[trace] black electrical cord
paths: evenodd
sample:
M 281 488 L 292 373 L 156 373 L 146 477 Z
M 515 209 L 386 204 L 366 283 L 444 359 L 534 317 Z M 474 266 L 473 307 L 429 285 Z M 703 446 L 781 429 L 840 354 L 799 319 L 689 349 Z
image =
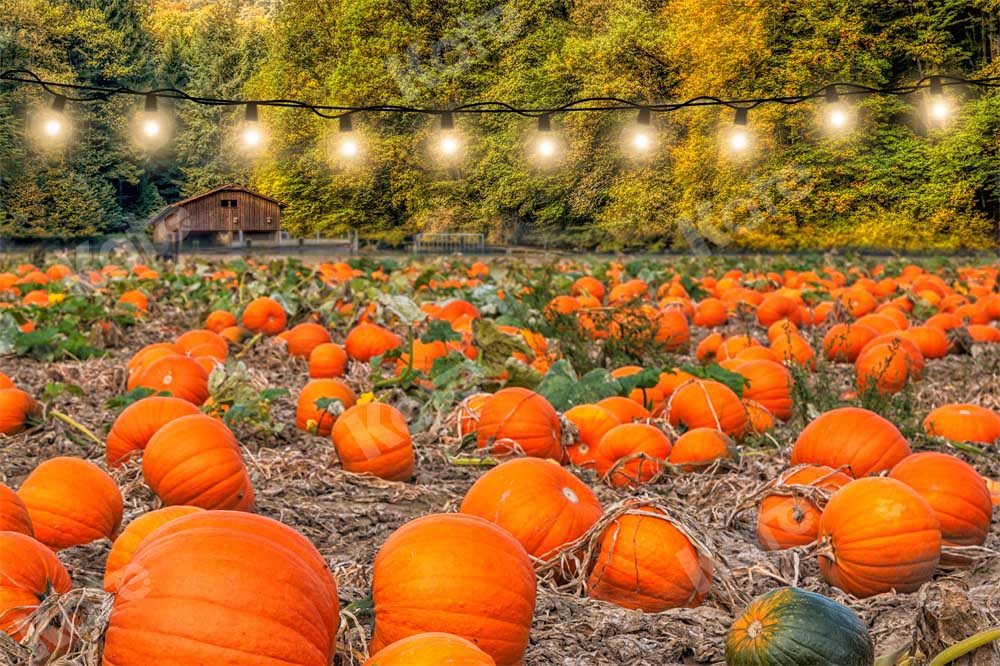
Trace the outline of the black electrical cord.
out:
M 259 107 L 295 108 L 307 110 L 325 119 L 335 119 L 360 113 L 383 113 L 440 115 L 447 114 L 512 114 L 534 118 L 562 113 L 585 112 L 610 112 L 628 110 L 647 110 L 654 113 L 667 113 L 690 107 L 723 106 L 733 109 L 753 109 L 766 104 L 792 105 L 815 99 L 871 95 L 902 96 L 913 94 L 923 89 L 938 90 L 947 86 L 964 86 L 988 89 L 1000 87 L 1000 77 L 971 79 L 945 75 L 926 76 L 912 84 L 886 88 L 878 88 L 847 82 L 829 84 L 811 93 L 802 95 L 731 99 L 727 100 L 712 96 L 700 96 L 681 102 L 657 104 L 643 104 L 615 97 L 593 97 L 575 100 L 559 106 L 544 108 L 519 108 L 504 102 L 494 101 L 473 102 L 446 109 L 391 105 L 347 106 L 319 105 L 287 99 L 249 100 L 224 99 L 192 95 L 176 88 L 164 88 L 152 90 L 138 90 L 126 87 L 105 87 L 62 83 L 44 80 L 32 71 L 20 69 L 0 72 L 0 82 L 37 86 L 56 97 L 62 97 L 71 102 L 88 103 L 104 102 L 117 95 L 127 95 L 180 100 L 208 106 L 243 106 L 253 104 Z

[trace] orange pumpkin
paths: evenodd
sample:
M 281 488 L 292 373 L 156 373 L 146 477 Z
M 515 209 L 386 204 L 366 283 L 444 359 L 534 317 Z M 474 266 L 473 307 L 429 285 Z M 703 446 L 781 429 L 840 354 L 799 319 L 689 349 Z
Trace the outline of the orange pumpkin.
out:
M 773 430 L 775 426 L 775 418 L 767 408 L 760 404 L 752 400 L 744 399 L 743 403 L 748 415 L 748 432 L 755 434 L 762 434 Z
M 187 505 L 210 509 L 252 510 L 254 503 L 254 490 L 242 459 L 239 446 L 234 435 L 220 420 L 204 415 L 191 415 L 174 419 L 160 428 L 148 442 L 142 462 L 143 476 L 147 484 L 160 499 L 164 506 Z
M 3 574 L 0 578 L 0 632 L 8 635 L 17 642 L 23 639 L 29 626 L 29 619 L 33 611 L 52 594 L 65 594 L 70 591 L 71 585 L 70 579 L 63 565 L 52 551 L 28 535 L 11 531 L 0 531 L 0 570 Z M 56 655 L 66 652 L 70 645 L 71 635 L 68 627 L 53 624 L 44 628 L 40 637 L 49 654 L 40 657 Z
M 798 303 L 792 298 L 776 293 L 766 295 L 757 308 L 756 315 L 759 324 L 766 328 L 784 319 L 788 320 L 793 324 L 801 324 L 801 315 Z
M 671 465 L 679 466 L 683 472 L 690 472 L 697 471 L 710 465 L 717 460 L 724 459 L 736 459 L 738 455 L 735 443 L 725 434 L 713 428 L 695 428 L 685 433 L 677 439 L 670 452 L 669 461 Z
M 810 344 L 801 335 L 795 334 L 779 336 L 771 342 L 770 348 L 784 364 L 795 364 L 812 369 L 816 367 L 815 353 Z
M 405 418 L 399 411 L 385 403 L 373 402 L 351 407 L 338 417 L 331 431 L 331 438 L 344 469 L 354 473 L 369 474 L 392 481 L 405 481 L 413 478 L 414 456 L 411 438 Z
M 612 412 L 598 404 L 586 404 L 573 407 L 564 414 L 565 418 L 577 428 L 577 437 L 575 442 L 567 447 L 567 455 L 573 464 L 580 467 L 594 467 L 596 463 L 595 454 L 597 446 L 606 433 L 622 423 Z
M 470 396 L 461 402 L 458 408 L 458 436 L 462 438 L 476 432 L 483 405 L 492 394 L 488 393 L 478 393 Z
M 135 551 L 143 540 L 159 527 L 179 518 L 204 509 L 198 507 L 186 506 L 169 506 L 143 514 L 128 524 L 114 542 L 107 558 L 105 566 L 104 587 L 105 591 L 112 593 L 117 592 L 123 569 L 130 561 Z
M 807 545 L 816 540 L 821 511 L 811 499 L 797 494 L 792 490 L 793 495 L 769 494 L 760 502 L 757 521 L 757 538 L 763 550 L 778 550 Z M 849 476 L 824 465 L 808 465 L 784 471 L 778 478 L 774 489 L 785 491 L 787 486 L 812 486 L 834 492 L 853 480 Z
M 662 410 L 665 403 L 665 397 L 658 385 L 646 388 L 636 388 L 631 391 L 628 397 L 641 405 L 651 413 L 656 413 Z M 642 368 L 638 366 L 625 366 L 612 371 L 611 376 L 615 378 L 627 377 L 641 372 Z
M 748 419 L 746 411 L 738 396 L 724 384 L 711 380 L 694 379 L 684 384 L 673 393 L 667 406 L 668 421 L 675 427 L 682 425 L 688 429 L 707 427 L 715 428 L 735 438 L 741 437 L 746 430 Z
M 584 534 L 602 515 L 601 505 L 591 489 L 572 474 L 553 461 L 530 458 L 511 459 L 490 470 L 476 481 L 465 496 L 460 508 L 461 513 L 479 516 L 496 524 L 509 532 L 522 544 L 529 555 L 544 560 L 560 547 Z
M 603 302 L 605 295 L 605 287 L 600 281 L 593 277 L 589 276 L 583 276 L 576 280 L 572 286 L 571 293 L 574 296 L 579 296 L 585 294 L 592 296 L 599 301 Z
M 150 389 L 158 393 L 165 392 L 177 398 L 185 400 L 195 405 L 202 405 L 209 398 L 208 373 L 197 361 L 190 357 L 174 354 L 157 359 L 140 371 L 136 378 L 135 387 L 142 387 Z
M 671 451 L 671 441 L 659 428 L 644 423 L 626 423 L 610 429 L 599 442 L 594 453 L 596 469 L 599 476 L 604 477 L 614 469 L 609 481 L 613 487 L 637 486 L 646 482 L 659 472 Z M 623 459 L 636 458 L 619 464 Z
M 365 666 L 439 666 L 443 665 L 464 666 L 495 666 L 496 662 L 487 654 L 470 641 L 452 634 L 437 632 L 428 632 L 411 636 L 395 642 L 381 650 L 365 663 Z
M 120 467 L 131 457 L 145 448 L 149 440 L 161 426 L 177 418 L 202 412 L 190 402 L 179 398 L 158 396 L 150 396 L 139 400 L 126 407 L 116 419 L 108 434 L 106 442 L 106 459 L 109 467 Z
M 165 356 L 170 355 L 183 354 L 183 351 L 174 343 L 154 343 L 143 347 L 134 354 L 127 364 L 127 368 L 129 375 L 129 389 L 134 388 L 134 382 L 137 375 L 144 369 L 154 361 Z
M 0 389 L 16 388 L 12 380 L 4 373 L 0 371 Z
M 766 360 L 756 360 L 736 364 L 732 370 L 746 378 L 750 382 L 743 387 L 743 397 L 761 404 L 772 414 L 777 418 L 783 421 L 789 420 L 793 413 L 793 405 L 791 393 L 794 383 L 791 372 L 782 364 Z
M 324 327 L 316 323 L 306 322 L 297 325 L 288 331 L 285 338 L 289 354 L 296 357 L 309 359 L 314 349 L 321 345 L 332 341 L 329 331 Z
M 630 423 L 634 421 L 642 421 L 651 418 L 652 414 L 641 404 L 629 398 L 621 396 L 610 396 L 599 401 L 597 404 L 609 412 L 622 423 Z
M 661 511 L 651 507 L 636 507 L 610 523 L 600 538 L 600 547 L 587 580 L 587 595 L 593 598 L 611 602 L 622 607 L 654 613 L 672 608 L 697 607 L 708 593 L 713 577 L 713 564 Z
M 369 362 L 373 357 L 380 356 L 391 350 L 398 348 L 402 342 L 396 334 L 383 327 L 369 323 L 360 323 L 349 332 L 345 341 L 345 350 L 350 358 L 365 363 Z
M 227 328 L 237 326 L 237 318 L 228 311 L 218 310 L 209 314 L 205 322 L 205 328 L 216 333 L 220 333 Z
M 558 415 L 549 402 L 541 395 L 525 388 L 511 387 L 502 389 L 486 400 L 477 426 L 477 446 L 499 456 L 509 455 L 518 449 L 528 456 L 562 460 L 561 425 Z
M 117 483 L 96 465 L 83 459 L 70 457 L 56 457 L 40 463 L 22 483 L 17 493 L 29 513 L 35 536 L 39 541 L 54 550 L 90 543 L 103 538 L 114 539 L 118 534 L 123 514 L 123 499 Z
M 297 531 L 267 517 L 228 511 L 201 511 L 175 519 L 157 529 L 139 544 L 130 562 L 123 569 L 105 637 L 104 664 L 118 666 L 146 666 L 150 664 L 296 664 L 302 666 L 328 666 L 334 658 L 339 621 L 339 603 L 336 582 L 316 548 Z
M 902 459 L 911 454 L 910 446 L 895 425 L 879 415 L 861 408 L 847 407 L 829 411 L 816 418 L 804 428 L 795 442 L 791 455 L 791 465 L 807 464 L 826 465 L 835 469 L 846 466 L 856 478 L 889 470 Z
M 14 491 L 0 482 L 0 532 L 7 531 L 17 532 L 34 537 L 34 532 L 29 513 L 22 500 Z
M 253 300 L 247 305 L 242 314 L 242 326 L 253 333 L 261 333 L 272 336 L 284 331 L 287 323 L 287 315 L 283 307 L 276 300 L 266 297 L 261 297 Z
M 498 666 L 518 666 L 523 662 L 535 605 L 536 585 L 532 564 L 522 545 L 511 535 L 496 525 L 479 517 L 462 514 L 432 514 L 409 522 L 398 529 L 384 542 L 375 560 L 372 586 L 376 618 L 371 650 L 374 654 L 399 640 L 428 631 L 444 631 L 467 639 L 492 657 Z
M 706 363 L 715 358 L 725 338 L 721 333 L 715 332 L 703 338 L 696 348 L 696 357 L 699 362 Z
M 950 349 L 950 344 L 946 332 L 941 328 L 929 326 L 917 326 L 900 333 L 900 336 L 916 345 L 923 357 L 927 359 L 935 359 L 942 358 L 947 355 Z
M 920 377 L 924 363 L 922 355 L 915 348 L 911 350 L 905 345 L 890 341 L 879 343 L 869 343 L 858 357 L 855 363 L 858 389 L 863 392 L 873 390 L 888 394 L 894 394 L 902 390 L 909 381 Z M 905 341 L 900 339 L 900 343 Z
M 209 356 L 223 362 L 228 355 L 228 343 L 219 334 L 206 329 L 198 329 L 184 333 L 176 340 L 175 344 L 183 353 L 193 357 L 204 356 Z
M 1000 415 L 992 410 L 972 404 L 947 404 L 937 408 L 930 412 L 923 422 L 924 431 L 929 435 L 942 437 L 955 442 L 974 442 L 988 444 L 994 444 L 1000 437 Z
M 335 378 L 343 376 L 347 365 L 347 352 L 339 345 L 332 342 L 326 342 L 315 346 L 309 356 L 309 374 L 311 378 Z
M 937 452 L 923 452 L 909 456 L 893 467 L 888 477 L 901 481 L 916 491 L 930 504 L 940 523 L 941 536 L 945 545 L 952 546 L 984 545 L 989 530 L 992 514 L 992 505 L 990 493 L 985 483 L 975 469 L 957 457 Z
M 854 363 L 864 346 L 878 335 L 878 331 L 873 328 L 856 323 L 852 324 L 840 323 L 831 327 L 825 336 L 822 344 L 825 358 L 830 361 L 838 363 Z
M 899 593 L 915 592 L 924 582 L 930 580 L 939 561 L 941 550 L 941 534 L 939 522 L 932 507 L 914 490 L 902 482 L 889 478 L 864 478 L 847 484 L 833 495 L 822 514 L 818 531 L 820 571 L 829 583 L 859 598 L 892 591 Z
M 22 432 L 30 425 L 31 421 L 41 415 L 41 405 L 31 396 L 18 388 L 5 388 L 0 390 L 0 434 L 8 436 Z
M 301 391 L 298 398 L 296 416 L 296 427 L 301 430 L 325 437 L 329 436 L 339 413 L 351 407 L 356 403 L 356 394 L 348 385 L 337 379 L 314 379 L 307 383 Z M 332 404 L 327 408 L 319 409 L 316 404 L 320 399 L 334 399 L 339 401 L 341 405 Z
M 724 325 L 728 318 L 725 306 L 719 299 L 713 298 L 707 298 L 698 302 L 693 320 L 694 325 L 707 328 L 712 328 Z

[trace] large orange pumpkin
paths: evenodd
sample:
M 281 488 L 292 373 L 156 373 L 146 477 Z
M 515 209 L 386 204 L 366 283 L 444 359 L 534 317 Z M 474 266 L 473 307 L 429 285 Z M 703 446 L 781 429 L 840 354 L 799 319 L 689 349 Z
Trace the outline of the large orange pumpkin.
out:
M 177 418 L 202 413 L 190 402 L 175 397 L 151 396 L 136 401 L 124 409 L 114 422 L 106 440 L 106 459 L 110 467 L 121 466 L 132 456 L 145 449 L 149 440 L 160 427 Z
M 209 356 L 220 361 L 224 361 L 228 354 L 228 344 L 225 339 L 215 332 L 205 329 L 189 330 L 177 338 L 175 344 L 183 353 L 193 357 Z
M 993 445 L 1000 437 L 1000 415 L 992 410 L 974 404 L 947 404 L 939 407 L 930 412 L 923 422 L 923 426 L 928 435 L 942 437 L 955 442 L 975 442 Z
M 622 423 L 612 412 L 597 404 L 576 405 L 564 413 L 564 417 L 577 428 L 577 437 L 575 442 L 567 447 L 567 455 L 572 463 L 580 467 L 594 467 L 596 463 L 595 454 L 597 446 L 604 435 L 613 428 Z
M 477 446 L 481 449 L 487 449 L 497 456 L 509 455 L 519 449 L 529 456 L 562 460 L 561 425 L 558 415 L 550 403 L 541 395 L 525 388 L 511 387 L 502 389 L 493 395 L 484 403 L 477 427 Z
M 754 360 L 739 363 L 733 367 L 733 371 L 745 377 L 750 382 L 743 387 L 743 397 L 754 401 L 762 405 L 775 417 L 786 422 L 793 415 L 793 405 L 791 393 L 794 384 L 794 380 L 790 371 L 782 364 L 766 360 Z
M 309 374 L 311 378 L 335 378 L 343 376 L 347 363 L 347 355 L 342 346 L 332 342 L 327 342 L 315 346 L 309 356 Z
M 638 423 L 626 423 L 610 429 L 602 438 L 595 449 L 594 456 L 597 474 L 602 477 L 614 470 L 609 482 L 615 487 L 637 486 L 646 482 L 662 469 L 671 451 L 671 441 L 660 429 L 648 424 Z M 622 459 L 635 458 L 619 464 Z
M 296 427 L 301 430 L 325 437 L 330 435 L 334 422 L 338 419 L 336 415 L 353 406 L 356 401 L 356 396 L 353 390 L 345 383 L 337 379 L 314 379 L 306 384 L 300 392 L 297 404 L 296 419 Z M 320 410 L 315 403 L 322 399 L 335 399 L 340 401 L 340 406 L 327 408 Z
M 736 445 L 728 435 L 714 428 L 696 428 L 686 432 L 677 439 L 670 452 L 669 459 L 670 464 L 677 466 L 684 472 L 693 472 L 704 468 L 721 459 L 730 459 L 735 460 L 738 456 Z
M 186 400 L 195 405 L 202 405 L 209 398 L 208 373 L 195 359 L 177 354 L 165 356 L 154 361 L 139 372 L 133 387 L 143 387 L 158 392 L 167 392 L 174 397 Z
M 910 446 L 895 425 L 874 412 L 854 407 L 846 407 L 829 411 L 816 418 L 804 428 L 795 442 L 791 455 L 791 465 L 808 464 L 826 465 L 835 469 L 845 466 L 849 467 L 851 474 L 857 478 L 886 471 L 911 453 Z
M 287 315 L 283 307 L 276 300 L 266 297 L 261 297 L 253 300 L 245 308 L 242 315 L 242 326 L 253 333 L 263 333 L 270 336 L 276 335 L 285 329 L 287 322 Z
M 496 666 L 496 662 L 487 654 L 470 641 L 455 635 L 441 632 L 428 632 L 411 636 L 395 642 L 376 653 L 366 662 L 364 666 Z
M 942 358 L 947 355 L 950 349 L 950 344 L 946 331 L 940 328 L 926 325 L 911 328 L 898 334 L 915 344 L 925 359 L 935 359 Z
M 22 500 L 13 490 L 4 484 L 0 482 L 0 531 L 11 531 L 34 536 L 30 515 Z
M 514 536 L 532 556 L 543 560 L 556 549 L 584 534 L 602 515 L 601 505 L 591 489 L 572 474 L 553 461 L 533 458 L 521 458 L 509 460 L 490 470 L 476 481 L 467 493 L 460 507 L 461 513 L 479 516 L 502 527 Z
M 117 591 L 123 568 L 128 564 L 139 545 L 150 534 L 158 528 L 167 523 L 194 512 L 203 511 L 202 508 L 182 505 L 166 507 L 145 513 L 129 523 L 115 540 L 107 557 L 105 566 L 104 589 L 109 592 L 113 593 Z
M 351 407 L 338 417 L 331 431 L 331 439 L 345 470 L 355 473 L 371 474 L 392 481 L 405 481 L 412 478 L 414 467 L 414 455 L 411 438 L 405 418 L 397 409 L 385 403 L 374 402 Z
M 761 502 L 758 509 L 757 528 L 757 538 L 763 550 L 778 550 L 807 545 L 816 539 L 821 511 L 812 500 L 793 491 L 791 495 L 769 494 Z M 823 465 L 808 465 L 783 472 L 777 479 L 775 490 L 787 490 L 786 486 L 812 486 L 829 491 L 835 491 L 852 481 L 850 476 Z
M 715 428 L 735 438 L 741 437 L 746 430 L 748 419 L 746 411 L 738 396 L 728 387 L 717 381 L 694 379 L 684 384 L 673 393 L 667 406 L 668 421 L 674 426 L 682 425 L 688 429 L 707 427 Z
M 104 666 L 145 666 L 152 664 L 292 664 L 303 666 L 328 666 L 334 658 L 339 621 L 339 603 L 336 583 L 318 550 L 298 532 L 274 520 L 258 515 L 225 511 L 202 511 L 175 519 L 158 528 L 139 544 L 130 562 L 124 567 L 105 638 Z
M 622 423 L 630 423 L 634 421 L 641 421 L 651 418 L 651 413 L 641 404 L 626 397 L 620 396 L 610 396 L 599 401 L 597 404 L 609 412 Z
M 829 583 L 857 597 L 863 598 L 890 591 L 901 593 L 913 592 L 931 578 L 939 562 L 942 541 L 939 522 L 932 507 L 914 490 L 902 482 L 888 478 L 864 478 L 849 483 L 834 494 L 821 515 L 818 534 L 820 571 Z
M 824 338 L 822 344 L 825 358 L 830 361 L 840 363 L 854 363 L 864 346 L 879 335 L 874 328 L 856 323 L 852 324 L 840 323 L 830 328 Z
M 535 606 L 536 584 L 531 561 L 521 544 L 511 535 L 496 525 L 479 517 L 462 514 L 432 514 L 409 522 L 398 529 L 385 541 L 375 560 L 372 585 L 376 619 L 371 651 L 376 652 L 397 641 L 426 631 L 444 631 L 467 639 L 492 657 L 498 666 L 522 665 Z
M 878 344 L 869 343 L 855 360 L 858 388 L 861 391 L 877 390 L 882 393 L 892 394 L 900 392 L 910 380 L 919 378 L 923 368 L 923 358 L 918 351 L 910 353 L 903 345 L 889 341 Z
M 611 522 L 600 537 L 600 546 L 587 580 L 587 595 L 593 598 L 611 602 L 623 607 L 653 613 L 672 608 L 697 607 L 709 591 L 713 574 L 713 564 L 662 512 L 652 507 L 640 507 L 632 509 Z
M 12 435 L 23 431 L 30 423 L 32 419 L 41 415 L 41 406 L 32 396 L 17 388 L 0 389 L 0 435 Z
M 382 355 L 391 350 L 398 348 L 401 342 L 398 336 L 390 330 L 375 324 L 367 323 L 360 323 L 349 332 L 345 340 L 345 349 L 349 357 L 355 360 L 366 363 L 374 357 Z
M 174 419 L 159 429 L 148 442 L 142 462 L 143 477 L 165 506 L 187 505 L 210 509 L 252 510 L 254 503 L 254 490 L 242 459 L 239 446 L 233 434 L 221 421 L 204 415 L 191 415 Z
M 216 333 L 220 333 L 227 328 L 237 326 L 237 320 L 234 315 L 227 311 L 221 310 L 217 310 L 209 314 L 205 322 L 205 328 Z
M 292 356 L 309 359 L 315 348 L 323 344 L 331 343 L 331 337 L 329 331 L 324 327 L 318 324 L 310 322 L 305 322 L 297 325 L 287 332 L 285 339 L 288 351 Z
M 937 452 L 923 452 L 909 456 L 893 467 L 889 476 L 908 485 L 923 497 L 933 509 L 940 523 L 941 534 L 945 545 L 952 546 L 982 545 L 986 540 L 992 516 L 992 504 L 989 490 L 982 478 L 973 467 L 954 456 Z
M 57 457 L 40 463 L 21 484 L 18 495 L 28 510 L 36 539 L 55 550 L 86 544 L 104 538 L 114 539 L 118 534 L 123 514 L 123 498 L 116 482 L 96 465 L 83 459 L 70 457 Z
M 65 594 L 70 591 L 71 581 L 63 565 L 52 551 L 28 535 L 11 531 L 0 531 L 0 590 L 0 632 L 7 634 L 17 642 L 25 637 L 30 615 L 47 597 L 55 593 Z M 49 655 L 37 655 L 43 657 L 63 652 L 68 648 L 71 636 L 67 626 L 59 627 L 54 625 L 44 628 L 40 640 L 49 651 Z

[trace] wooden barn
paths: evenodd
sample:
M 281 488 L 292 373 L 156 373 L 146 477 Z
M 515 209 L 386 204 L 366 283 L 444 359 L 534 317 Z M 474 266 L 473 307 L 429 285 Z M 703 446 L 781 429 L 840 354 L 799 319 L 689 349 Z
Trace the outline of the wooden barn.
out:
M 195 240 L 201 245 L 242 245 L 248 240 L 279 240 L 281 232 L 281 218 L 285 203 L 253 191 L 241 185 L 230 183 L 167 206 L 149 221 L 153 229 L 153 241 L 160 244 L 173 244 L 177 242 L 179 232 L 182 241 L 189 244 Z

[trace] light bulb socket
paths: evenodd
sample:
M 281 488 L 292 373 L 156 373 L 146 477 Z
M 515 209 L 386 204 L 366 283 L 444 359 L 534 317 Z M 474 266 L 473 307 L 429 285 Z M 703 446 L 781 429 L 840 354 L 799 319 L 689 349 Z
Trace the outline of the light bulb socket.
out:
M 550 115 L 546 114 L 539 117 L 538 120 L 538 131 L 543 132 L 550 132 L 552 129 L 551 123 L 551 119 Z
M 56 113 L 63 113 L 65 110 L 67 102 L 67 98 L 62 95 L 56 94 L 53 98 L 51 106 L 51 110 Z
M 256 103 L 251 102 L 246 105 L 245 114 L 245 121 L 251 123 L 255 123 L 259 121 L 258 107 Z
M 746 127 L 748 124 L 748 115 L 749 109 L 741 107 L 735 109 L 734 120 L 733 122 L 735 126 L 742 127 Z
M 929 79 L 929 91 L 931 95 L 943 95 L 944 92 L 942 79 L 938 76 L 931 76 Z
M 351 115 L 343 115 L 339 117 L 339 131 L 342 133 L 347 133 L 353 130 Z
M 638 125 L 647 126 L 651 125 L 651 113 L 650 109 L 644 107 L 639 109 L 638 114 L 637 121 Z
M 840 100 L 840 96 L 835 85 L 825 88 L 825 93 L 824 93 L 826 104 L 837 104 Z
M 440 118 L 440 126 L 441 130 L 453 130 L 455 126 L 454 116 L 452 112 L 448 111 L 449 112 L 442 112 Z
M 158 112 L 158 97 L 154 94 L 150 93 L 145 96 L 144 109 L 146 113 L 152 114 Z

